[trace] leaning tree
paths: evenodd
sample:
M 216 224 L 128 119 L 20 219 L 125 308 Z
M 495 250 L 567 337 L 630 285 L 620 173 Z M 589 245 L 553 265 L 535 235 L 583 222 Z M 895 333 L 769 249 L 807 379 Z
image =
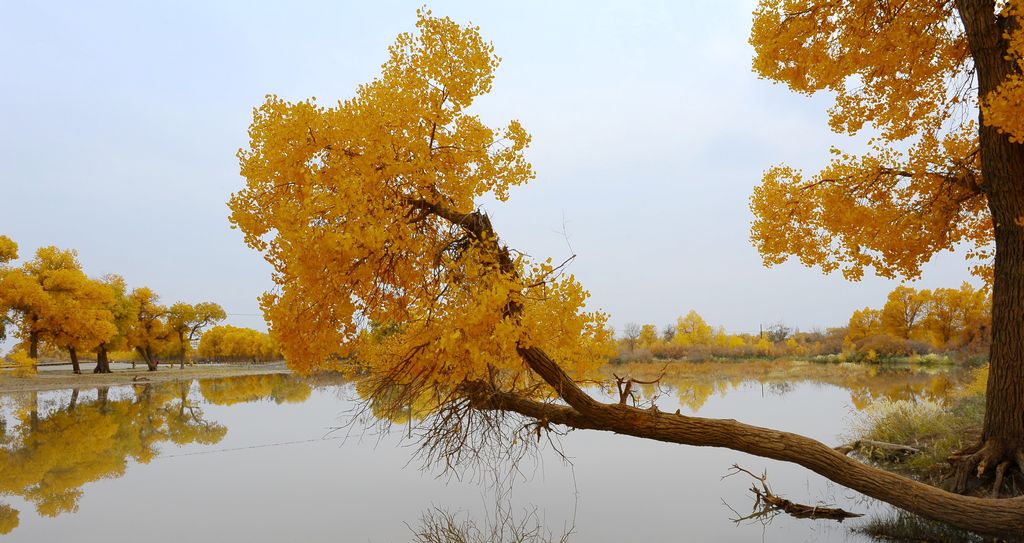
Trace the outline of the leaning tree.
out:
M 424 417 L 424 448 L 446 462 L 457 462 L 497 439 L 504 447 L 520 447 L 530 440 L 514 439 L 500 430 L 502 417 L 524 417 L 538 434 L 555 426 L 605 431 L 680 444 L 723 447 L 800 464 L 840 484 L 921 515 L 985 533 L 1024 533 L 1024 498 L 988 499 L 952 493 L 858 462 L 809 437 L 733 422 L 636 408 L 625 401 L 607 404 L 589 395 L 579 384 L 603 361 L 611 343 L 604 313 L 584 310 L 587 293 L 560 263 L 533 259 L 504 245 L 476 201 L 486 193 L 505 201 L 510 189 L 535 177 L 523 154 L 530 138 L 517 121 L 492 129 L 467 110 L 475 98 L 489 91 L 498 59 L 475 27 L 466 27 L 420 12 L 415 33 L 400 34 L 378 78 L 359 87 L 354 97 L 327 108 L 311 100 L 289 103 L 271 95 L 254 113 L 249 148 L 240 151 L 241 172 L 247 183 L 230 201 L 231 221 L 274 268 L 275 290 L 261 297 L 261 306 L 289 364 L 300 371 L 357 366 L 361 377 L 358 387 L 376 414 L 401 419 L 412 411 Z

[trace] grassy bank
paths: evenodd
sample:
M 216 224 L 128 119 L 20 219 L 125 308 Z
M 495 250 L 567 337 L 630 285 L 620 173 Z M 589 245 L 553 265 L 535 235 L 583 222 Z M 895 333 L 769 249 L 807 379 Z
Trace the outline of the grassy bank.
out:
M 987 367 L 973 370 L 964 385 L 944 399 L 916 401 L 879 399 L 862 411 L 850 430 L 850 440 L 863 439 L 904 445 L 918 449 L 919 453 L 908 455 L 895 455 L 890 451 L 868 449 L 862 452 L 868 459 L 890 470 L 902 472 L 935 485 L 941 485 L 948 474 L 947 457 L 978 440 L 984 415 L 984 392 L 988 374 Z

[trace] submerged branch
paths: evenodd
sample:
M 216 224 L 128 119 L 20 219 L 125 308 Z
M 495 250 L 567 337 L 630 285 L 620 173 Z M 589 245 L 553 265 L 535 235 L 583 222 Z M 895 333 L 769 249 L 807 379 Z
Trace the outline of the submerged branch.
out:
M 888 452 L 893 455 L 906 455 L 919 454 L 921 450 L 910 446 L 867 439 L 860 439 L 855 441 L 835 448 L 835 450 L 845 455 L 854 451 L 858 451 L 864 449 L 880 449 Z
M 773 493 L 767 483 L 767 477 L 766 472 L 759 476 L 735 464 L 731 467 L 732 471 L 723 478 L 741 473 L 745 473 L 755 480 L 750 489 L 755 497 L 755 501 L 752 512 L 748 515 L 731 519 L 738 524 L 747 520 L 756 520 L 767 521 L 781 512 L 800 519 L 829 519 L 841 522 L 846 519 L 860 517 L 864 515 L 846 511 L 840 508 L 824 506 L 800 504 L 781 497 Z

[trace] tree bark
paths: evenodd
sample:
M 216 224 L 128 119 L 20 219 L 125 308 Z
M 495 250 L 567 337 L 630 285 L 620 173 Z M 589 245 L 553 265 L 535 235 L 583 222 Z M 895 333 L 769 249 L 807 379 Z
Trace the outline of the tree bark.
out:
M 995 251 L 992 318 L 992 336 L 984 424 L 980 442 L 962 453 L 957 459 L 962 460 L 956 483 L 957 490 L 964 490 L 972 473 L 980 477 L 992 468 L 1005 470 L 1006 465 L 1015 465 L 1024 473 L 1024 145 L 1012 143 L 1006 135 L 985 124 L 984 113 L 979 111 L 979 136 L 983 190 L 986 195 L 995 231 Z M 979 97 L 983 98 L 997 88 L 1016 68 L 1006 55 L 1007 47 L 991 1 L 977 0 L 958 0 L 956 4 L 963 23 L 977 72 Z
M 136 350 L 144 360 L 147 366 L 148 371 L 157 371 L 157 363 L 155 358 L 149 348 L 144 349 L 140 347 L 136 347 Z
M 186 350 L 184 333 L 179 331 L 179 343 L 180 347 L 179 358 L 180 366 L 179 364 L 179 369 L 184 369 Z
M 93 373 L 112 373 L 109 366 L 109 359 L 106 344 L 101 344 L 97 349 L 97 363 Z
M 73 347 L 68 347 L 68 350 L 72 365 L 74 374 L 81 374 L 81 371 L 76 349 Z
M 29 357 L 34 360 L 38 360 L 39 332 L 35 331 L 29 332 Z

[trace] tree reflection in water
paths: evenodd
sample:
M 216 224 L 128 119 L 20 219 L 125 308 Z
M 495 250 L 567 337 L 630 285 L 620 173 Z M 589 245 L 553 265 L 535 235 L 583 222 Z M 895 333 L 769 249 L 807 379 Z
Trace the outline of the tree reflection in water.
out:
M 108 388 L 96 389 L 95 394 L 74 389 L 52 399 L 40 400 L 40 393 L 34 392 L 2 397 L 4 410 L 0 419 L 0 496 L 17 496 L 33 504 L 39 515 L 49 517 L 77 511 L 83 485 L 90 482 L 124 475 L 130 461 L 145 465 L 158 456 L 160 443 L 209 445 L 219 443 L 228 432 L 225 426 L 206 419 L 191 381 L 148 383 L 119 388 L 113 396 Z M 220 406 L 268 399 L 277 402 L 302 402 L 310 396 L 311 386 L 292 375 L 260 375 L 199 381 L 199 390 L 206 401 Z M 9 533 L 19 525 L 19 510 L 0 502 L 0 534 Z
M 39 516 L 50 517 L 77 511 L 85 483 L 124 475 L 130 463 L 147 464 L 160 454 L 160 445 L 217 444 L 225 437 L 228 428 L 205 417 L 201 402 L 225 407 L 249 402 L 304 403 L 316 388 L 349 382 L 347 377 L 320 376 L 312 379 L 276 374 L 165 383 L 149 383 L 117 388 L 49 393 L 34 392 L 0 396 L 0 497 L 16 497 L 32 504 Z M 877 399 L 940 400 L 954 392 L 964 380 L 960 372 L 924 367 L 889 367 L 843 364 L 782 363 L 777 361 L 740 363 L 630 364 L 606 369 L 616 374 L 645 380 L 660 376 L 659 385 L 639 384 L 636 390 L 640 402 L 662 395 L 676 398 L 681 406 L 697 412 L 712 395 L 721 395 L 751 383 L 760 383 L 766 395 L 787 395 L 794 384 L 808 382 L 848 389 L 851 403 L 860 410 Z M 536 541 L 560 540 L 541 530 L 535 513 L 526 515 L 525 523 L 499 508 L 493 512 L 495 523 L 480 527 L 440 509 L 426 512 L 413 532 L 424 541 L 449 529 L 486 538 L 495 528 L 511 534 L 532 534 Z M 406 426 L 411 436 L 422 425 L 427 399 L 416 397 L 406 398 L 403 390 L 393 390 L 394 395 L 406 399 L 404 408 L 396 411 L 393 405 L 363 404 L 369 419 Z M 19 510 L 0 501 L 0 535 L 14 530 L 19 525 Z M 344 389 L 363 398 L 380 398 L 388 395 L 370 394 L 372 384 L 356 378 L 352 386 Z M 497 464 L 516 461 L 508 454 L 490 457 Z

